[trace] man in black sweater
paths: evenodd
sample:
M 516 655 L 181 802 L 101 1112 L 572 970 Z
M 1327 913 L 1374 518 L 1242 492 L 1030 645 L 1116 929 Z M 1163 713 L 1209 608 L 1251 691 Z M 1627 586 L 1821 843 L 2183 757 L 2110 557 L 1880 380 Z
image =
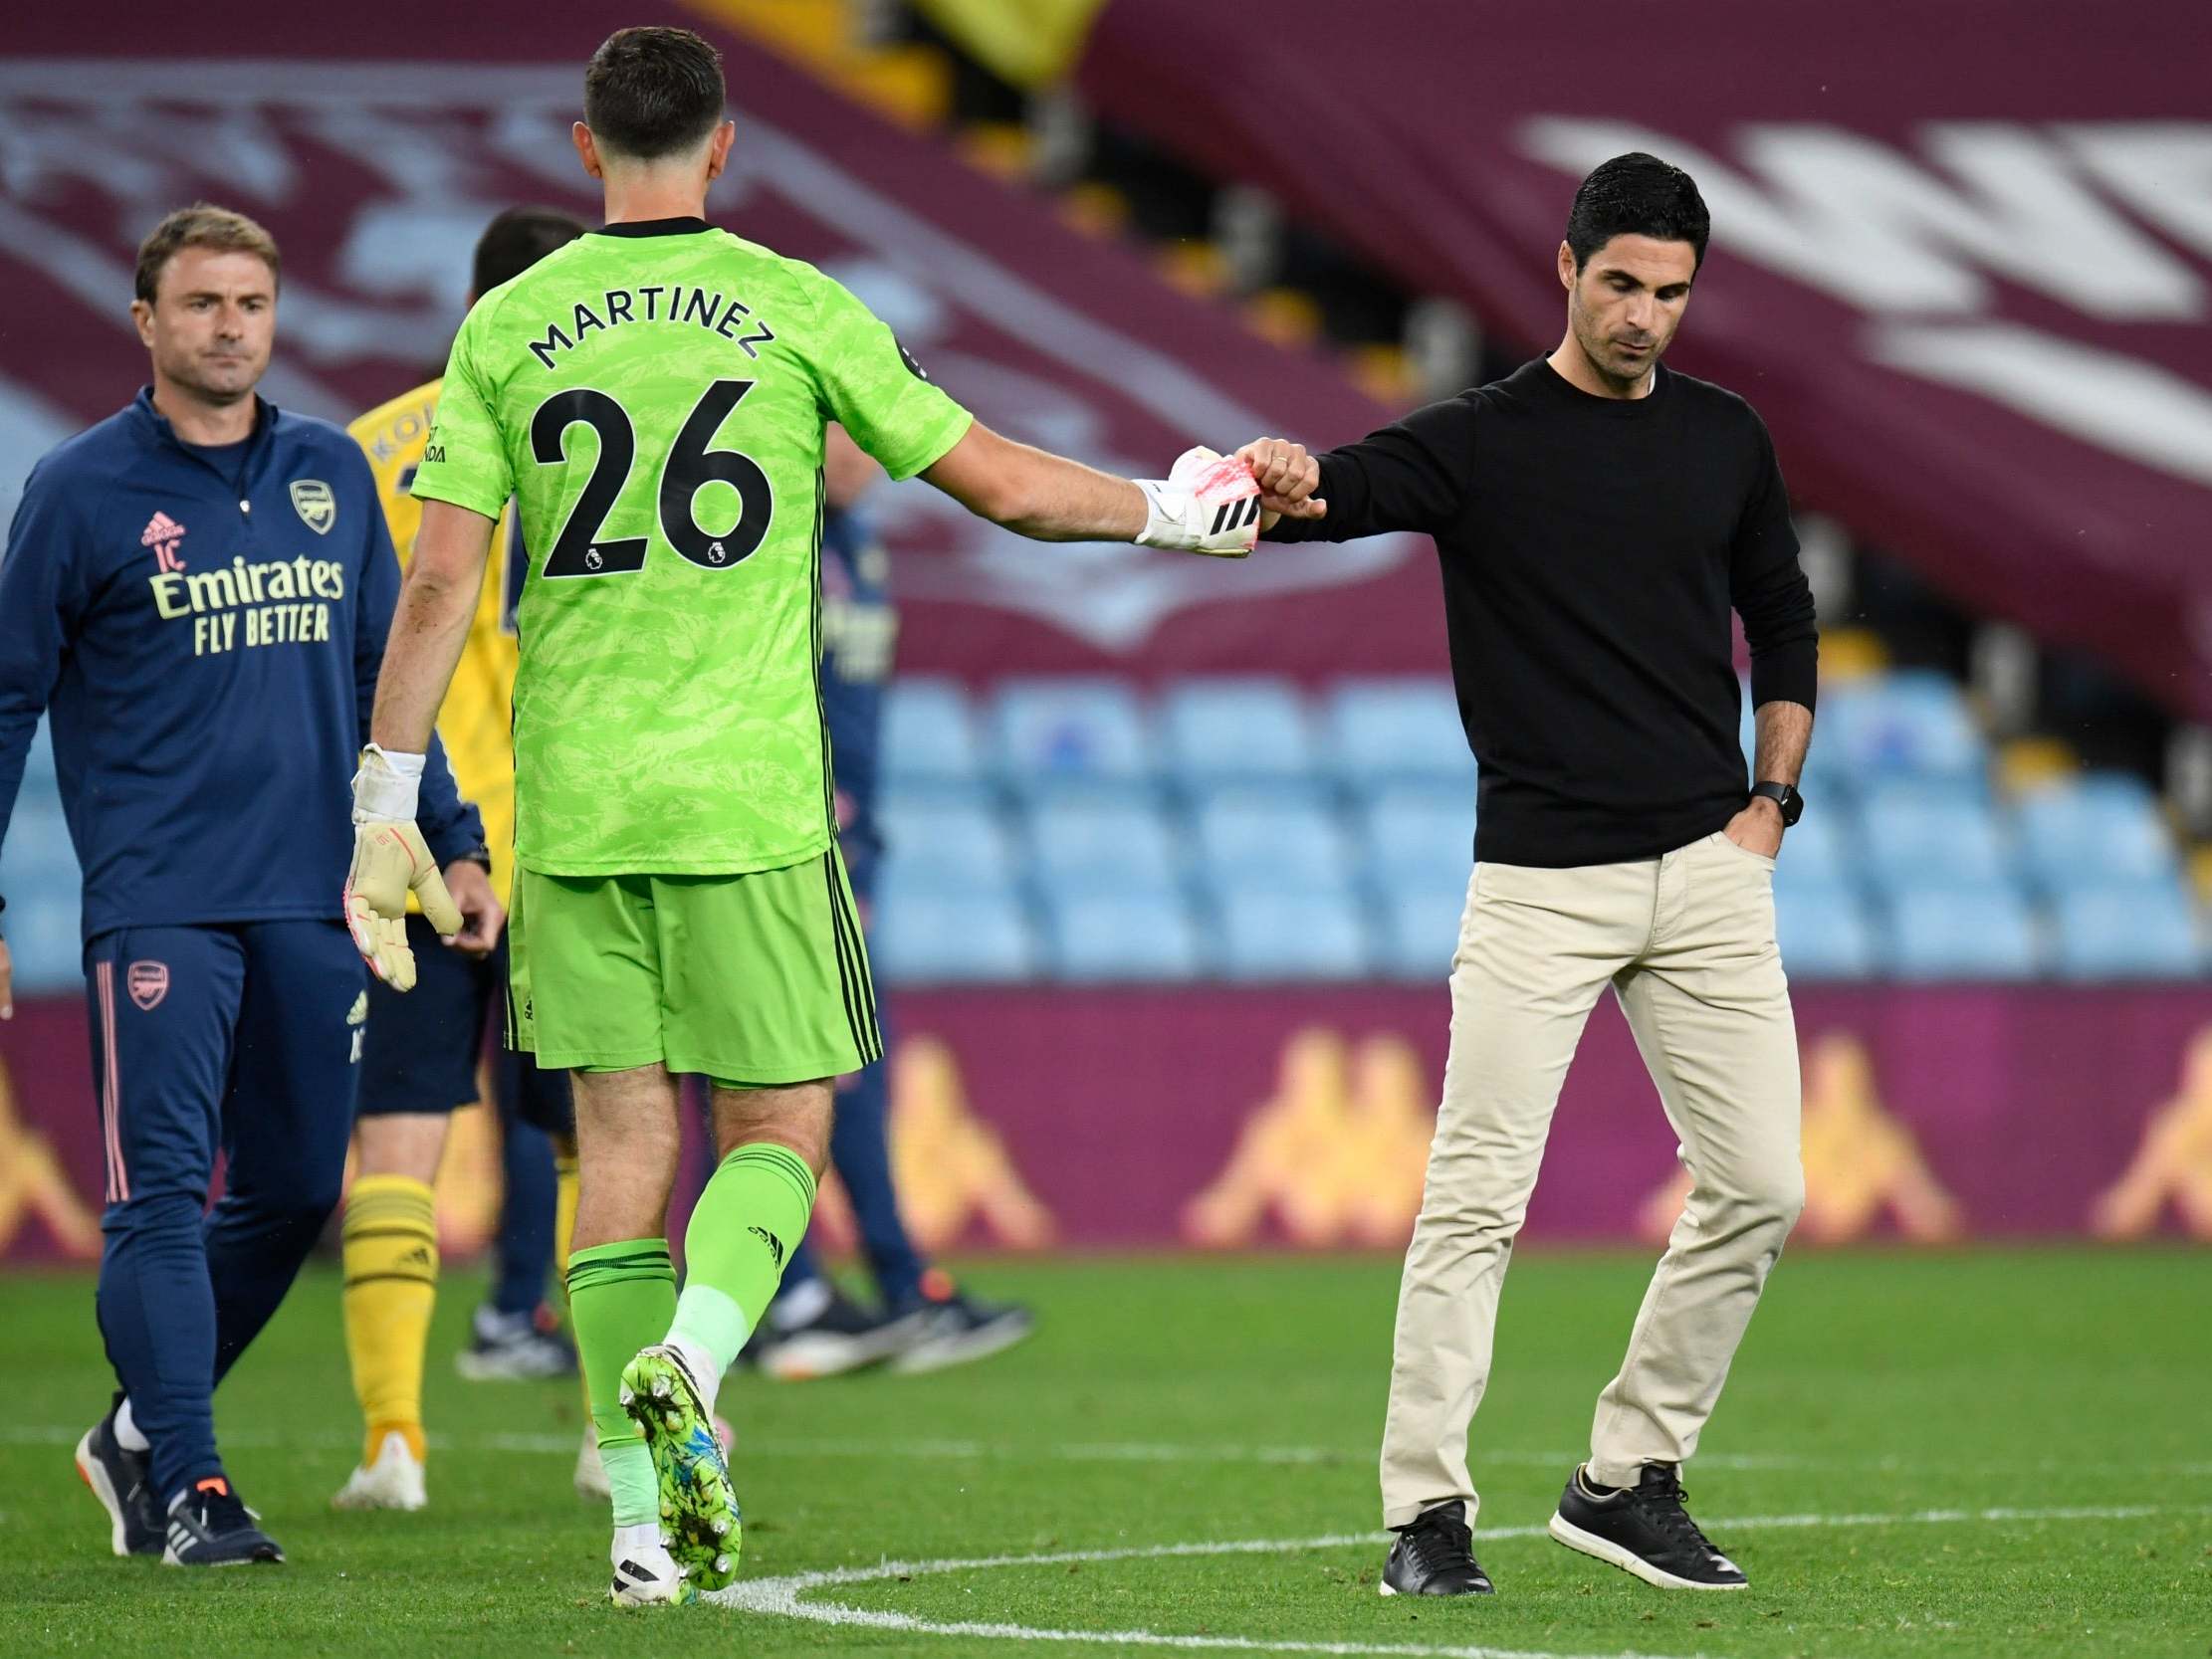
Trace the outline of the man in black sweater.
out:
M 1687 174 L 1640 152 L 1604 162 L 1580 185 L 1557 259 L 1569 328 L 1552 355 L 1318 458 L 1281 439 L 1260 439 L 1240 451 L 1262 485 L 1272 538 L 1342 540 L 1396 529 L 1430 532 L 1438 546 L 1457 703 L 1480 769 L 1474 871 L 1451 973 L 1452 1039 L 1425 1195 L 1402 1279 L 1382 1468 L 1385 1524 L 1397 1532 L 1382 1593 L 1486 1594 L 1492 1586 L 1473 1558 L 1466 1432 L 1488 1377 L 1497 1292 L 1534 1183 L 1558 1091 L 1590 1010 L 1610 982 L 1626 1012 L 1695 1183 L 1635 1325 L 1622 1369 L 1599 1398 L 1590 1457 L 1571 1476 L 1549 1530 L 1562 1543 L 1668 1588 L 1742 1588 L 1746 1579 L 1688 1518 L 1677 1473 L 1709 1415 L 1768 1273 L 1803 1203 L 1797 1041 L 1775 936 L 1771 873 L 1785 830 L 1802 808 L 1795 786 L 1810 736 L 1818 655 L 1814 615 L 1773 448 L 1760 418 L 1735 394 L 1660 366 L 1687 304 L 1709 233 L 1706 209 Z M 1747 790 L 1728 613 L 1735 610 L 1750 646 L 1757 751 Z

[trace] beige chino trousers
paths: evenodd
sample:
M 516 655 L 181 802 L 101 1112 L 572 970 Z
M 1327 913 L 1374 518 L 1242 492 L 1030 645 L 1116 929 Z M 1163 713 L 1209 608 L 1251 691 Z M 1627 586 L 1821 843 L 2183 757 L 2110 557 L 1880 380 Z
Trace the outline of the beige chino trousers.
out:
M 1598 1398 L 1590 1470 L 1601 1484 L 1634 1485 L 1642 1463 L 1686 1461 L 1713 1406 L 1765 1281 L 1803 1204 L 1798 1052 L 1787 986 L 1775 942 L 1771 860 L 1741 849 L 1718 832 L 1653 860 L 1555 870 L 1484 862 L 1475 866 L 1450 978 L 1452 1005 L 1449 1053 L 1423 1202 L 1403 1271 L 1381 1470 L 1385 1526 L 1404 1526 L 1434 1504 L 1464 1499 L 1470 1524 L 1477 1504 L 1467 1462 L 1467 1432 L 1491 1371 L 1493 1327 L 1502 1278 L 1533 1187 L 1560 1089 L 1590 1012 L 1609 982 L 1622 1003 L 1694 1184 L 1643 1302 L 1620 1372 Z

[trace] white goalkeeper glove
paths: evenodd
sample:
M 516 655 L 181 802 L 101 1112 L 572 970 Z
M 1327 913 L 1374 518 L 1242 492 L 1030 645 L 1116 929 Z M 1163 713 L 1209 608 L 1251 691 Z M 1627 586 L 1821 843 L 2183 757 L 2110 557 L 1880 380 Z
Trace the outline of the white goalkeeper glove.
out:
M 443 938 L 459 933 L 464 922 L 414 821 L 425 755 L 389 753 L 372 743 L 362 750 L 353 783 L 355 839 L 352 861 L 343 891 L 344 918 L 357 949 L 375 976 L 403 993 L 416 983 L 416 968 L 406 933 L 406 904 L 410 891 L 418 898 L 425 918 Z
M 1261 508 L 1259 487 L 1247 463 L 1201 446 L 1187 451 L 1177 460 L 1167 480 L 1136 480 L 1147 501 L 1148 521 L 1135 540 L 1141 544 L 1223 557 L 1245 557 L 1256 544 Z

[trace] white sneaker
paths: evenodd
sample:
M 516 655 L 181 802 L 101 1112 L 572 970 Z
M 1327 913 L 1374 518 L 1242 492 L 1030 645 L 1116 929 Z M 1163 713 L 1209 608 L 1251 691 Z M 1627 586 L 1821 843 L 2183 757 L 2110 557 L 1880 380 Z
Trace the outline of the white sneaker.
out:
M 388 1509 L 412 1512 L 424 1508 L 427 1501 L 424 1465 L 414 1457 L 404 1437 L 396 1431 L 386 1433 L 371 1463 L 356 1468 L 332 1501 L 333 1508 L 344 1510 Z
M 611 1555 L 614 1567 L 609 1597 L 617 1607 L 631 1608 L 655 1605 L 680 1605 L 696 1599 L 699 1592 L 688 1580 L 687 1570 L 676 1563 L 659 1538 L 624 1542 L 619 1529 Z
M 579 1497 L 587 1501 L 606 1502 L 611 1500 L 611 1490 L 596 1443 L 595 1429 L 587 1425 L 584 1430 L 573 1473 L 573 1485 Z

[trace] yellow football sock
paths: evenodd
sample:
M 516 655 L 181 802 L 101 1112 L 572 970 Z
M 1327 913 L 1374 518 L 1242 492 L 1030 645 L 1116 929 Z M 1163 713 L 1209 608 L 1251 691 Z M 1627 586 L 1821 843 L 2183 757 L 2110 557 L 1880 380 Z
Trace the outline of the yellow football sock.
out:
M 557 1136 L 553 1139 L 556 1179 L 556 1205 L 553 1247 L 555 1268 L 566 1296 L 566 1273 L 572 1251 L 572 1242 L 579 1190 L 578 1155 L 574 1136 Z M 582 1389 L 584 1419 L 587 1424 L 591 1421 L 590 1389 L 582 1380 L 582 1368 L 579 1362 L 578 1373 Z M 573 1312 L 571 1307 L 570 1321 L 573 1332 Z
M 407 1176 L 377 1175 L 356 1179 L 349 1193 L 342 1228 L 344 1330 L 355 1390 L 366 1422 L 365 1463 L 372 1461 L 387 1434 L 397 1431 L 419 1461 L 426 1453 L 421 1418 L 422 1377 L 439 1261 L 432 1188 Z
M 555 1138 L 553 1143 L 556 1180 L 556 1205 L 553 1246 L 555 1271 L 564 1276 L 571 1251 L 579 1187 L 577 1152 L 572 1138 Z

